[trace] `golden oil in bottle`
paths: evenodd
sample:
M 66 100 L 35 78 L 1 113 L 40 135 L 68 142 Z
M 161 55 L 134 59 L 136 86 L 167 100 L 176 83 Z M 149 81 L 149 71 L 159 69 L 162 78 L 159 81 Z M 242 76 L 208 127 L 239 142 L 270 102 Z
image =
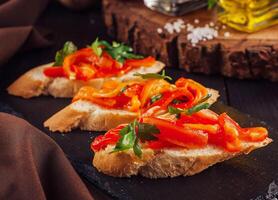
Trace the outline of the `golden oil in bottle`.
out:
M 278 23 L 278 0 L 219 0 L 218 4 L 219 4 L 218 20 L 227 25 L 238 30 L 246 32 L 254 32 L 273 25 Z

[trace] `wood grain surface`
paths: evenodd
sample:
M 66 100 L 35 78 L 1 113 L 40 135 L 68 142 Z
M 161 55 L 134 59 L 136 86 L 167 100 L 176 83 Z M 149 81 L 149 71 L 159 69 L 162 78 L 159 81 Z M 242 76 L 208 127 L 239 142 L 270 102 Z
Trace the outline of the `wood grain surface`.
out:
M 229 77 L 235 77 L 241 79 L 253 79 L 264 78 L 274 81 L 278 81 L 278 25 L 252 34 L 243 33 L 229 28 L 222 28 L 222 24 L 217 24 L 216 16 L 215 12 L 204 9 L 199 10 L 180 17 L 171 17 L 153 11 L 145 7 L 141 1 L 137 0 L 130 1 L 124 0 L 103 0 L 103 4 L 105 21 L 109 34 L 119 40 L 131 44 L 136 51 L 146 54 L 150 54 L 158 57 L 169 66 L 174 67 L 178 67 L 188 72 L 195 72 L 207 74 L 222 74 Z M 179 18 L 184 20 L 185 24 L 191 24 L 202 27 L 212 22 L 219 27 L 219 36 L 213 40 L 203 41 L 194 47 L 187 39 L 187 30 L 183 29 L 180 33 L 169 34 L 166 30 L 161 33 L 156 32 L 158 28 L 163 28 L 167 22 L 173 22 Z M 230 32 L 230 37 L 223 37 L 226 32 Z M 195 19 L 199 20 L 199 24 L 194 24 Z

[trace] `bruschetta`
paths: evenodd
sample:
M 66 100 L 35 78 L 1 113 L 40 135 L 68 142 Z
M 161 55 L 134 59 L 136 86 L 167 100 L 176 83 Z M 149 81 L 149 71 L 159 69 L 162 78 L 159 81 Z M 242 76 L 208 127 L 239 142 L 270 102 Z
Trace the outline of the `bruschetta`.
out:
M 111 44 L 105 41 L 100 41 L 97 39 L 92 45 L 78 50 L 76 46 L 71 42 L 66 42 L 61 50 L 56 53 L 55 62 L 36 67 L 30 70 L 21 76 L 7 88 L 9 94 L 25 98 L 29 98 L 44 95 L 51 95 L 55 97 L 73 97 L 74 95 L 82 86 L 89 85 L 95 88 L 100 88 L 104 81 L 108 79 L 118 79 L 121 81 L 138 79 L 132 74 L 139 73 L 156 73 L 160 71 L 164 68 L 164 64 L 156 60 L 152 57 L 145 57 L 131 53 L 132 49 L 126 45 L 114 42 Z
M 225 113 L 219 115 L 208 109 L 204 109 L 194 113 L 189 113 L 188 110 L 174 109 L 159 116 L 146 116 L 129 124 L 120 125 L 106 133 L 95 138 L 91 145 L 91 147 L 94 152 L 93 165 L 99 171 L 110 176 L 121 177 L 129 177 L 133 175 L 140 175 L 150 178 L 161 178 L 181 176 L 190 176 L 198 173 L 215 164 L 242 154 L 247 154 L 256 149 L 267 145 L 273 140 L 268 137 L 268 130 L 262 127 L 243 128 Z
M 144 74 L 135 74 L 135 76 L 140 76 L 142 80 L 120 82 L 114 80 L 108 81 L 103 84 L 101 89 L 96 89 L 89 86 L 82 87 L 73 99 L 72 103 L 54 115 L 44 122 L 44 126 L 49 128 L 51 131 L 68 132 L 75 128 L 81 128 L 82 130 L 95 131 L 106 131 L 123 123 L 128 123 L 141 116 L 144 114 L 150 114 L 150 113 L 158 115 L 169 106 L 173 106 L 184 109 L 200 103 L 201 102 L 206 102 L 205 106 L 208 106 L 215 102 L 219 95 L 217 91 L 212 89 L 209 89 L 198 83 L 190 79 L 182 78 L 178 79 L 173 85 L 166 80 L 171 78 L 165 75 L 164 70 L 161 75 L 152 73 Z

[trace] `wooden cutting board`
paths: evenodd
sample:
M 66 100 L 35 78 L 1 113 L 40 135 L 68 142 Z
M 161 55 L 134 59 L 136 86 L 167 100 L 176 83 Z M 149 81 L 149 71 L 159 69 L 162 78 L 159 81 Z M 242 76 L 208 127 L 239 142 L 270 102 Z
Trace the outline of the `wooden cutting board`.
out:
M 135 0 L 103 0 L 103 8 L 105 21 L 109 34 L 118 40 L 131 44 L 136 52 L 155 56 L 167 64 L 168 66 L 181 68 L 189 72 L 196 72 L 208 74 L 222 74 L 226 76 L 240 78 L 240 79 L 249 78 L 264 78 L 274 81 L 278 81 L 278 26 L 273 26 L 267 29 L 251 34 L 240 32 L 232 29 L 228 27 L 224 28 L 219 23 L 219 36 L 213 40 L 203 41 L 194 46 L 187 40 L 188 31 L 184 29 L 179 33 L 170 34 L 163 28 L 166 23 L 175 21 L 180 18 L 187 24 L 189 23 L 195 26 L 204 26 L 212 21 L 215 25 L 217 22 L 215 13 L 206 9 L 199 10 L 181 17 L 171 17 L 153 11 L 145 7 L 141 1 Z M 161 34 L 157 32 L 158 27 L 164 30 Z M 224 37 L 226 32 L 230 32 L 230 37 Z M 198 24 L 194 23 L 195 19 L 199 20 Z

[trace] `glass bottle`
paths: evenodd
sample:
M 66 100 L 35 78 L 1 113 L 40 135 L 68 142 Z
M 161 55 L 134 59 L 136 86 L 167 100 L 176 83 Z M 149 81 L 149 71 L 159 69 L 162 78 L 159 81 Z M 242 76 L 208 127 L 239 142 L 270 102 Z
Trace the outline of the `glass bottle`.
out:
M 219 5 L 218 16 L 218 20 L 225 24 L 238 30 L 246 32 L 254 32 L 268 27 L 278 23 L 278 0 L 219 0 L 218 5 Z

